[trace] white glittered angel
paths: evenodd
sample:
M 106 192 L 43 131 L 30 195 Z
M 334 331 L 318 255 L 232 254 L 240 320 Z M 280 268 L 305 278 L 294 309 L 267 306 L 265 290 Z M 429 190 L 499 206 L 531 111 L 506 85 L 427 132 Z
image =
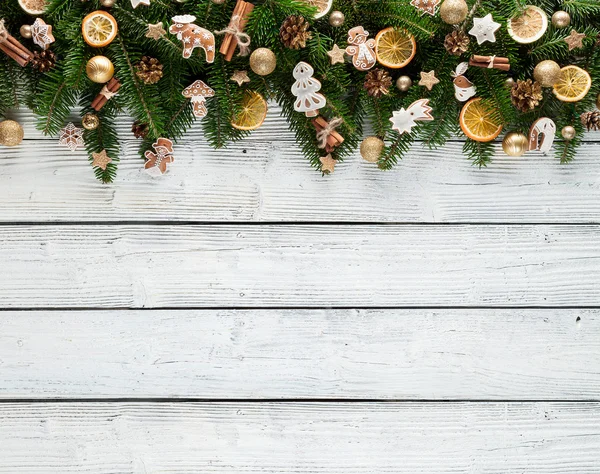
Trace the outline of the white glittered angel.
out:
M 293 71 L 293 75 L 296 80 L 291 89 L 293 95 L 297 97 L 294 108 L 297 112 L 304 112 L 307 117 L 317 117 L 319 108 L 320 109 L 326 106 L 326 100 L 324 96 L 318 92 L 321 88 L 321 84 L 318 80 L 313 78 L 314 70 L 308 63 L 299 62 Z

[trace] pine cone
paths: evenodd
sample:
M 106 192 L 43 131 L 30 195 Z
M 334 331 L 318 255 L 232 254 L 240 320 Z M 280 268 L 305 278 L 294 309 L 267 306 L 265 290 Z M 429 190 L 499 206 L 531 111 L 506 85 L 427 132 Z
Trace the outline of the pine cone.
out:
M 364 87 L 370 96 L 378 98 L 389 93 L 389 89 L 392 83 L 392 78 L 386 70 L 377 68 L 369 71 L 365 77 Z
M 136 64 L 136 75 L 146 84 L 155 84 L 162 78 L 163 74 L 163 66 L 158 59 L 146 56 L 143 56 L 140 62 Z
M 48 71 L 54 67 L 56 63 L 56 55 L 50 50 L 45 50 L 40 52 L 36 50 L 33 54 L 33 58 L 31 62 L 31 66 L 36 70 L 43 73 Z
M 600 111 L 596 110 L 594 111 L 586 112 L 581 115 L 581 121 L 582 125 L 586 127 L 588 131 L 600 131 Z
M 149 132 L 149 128 L 148 124 L 139 122 L 140 121 L 137 121 L 133 123 L 132 127 L 132 131 L 135 137 L 138 138 L 146 138 Z
M 514 106 L 519 110 L 524 113 L 532 111 L 539 103 L 543 98 L 541 85 L 537 81 L 533 81 L 530 79 L 525 80 L 517 80 L 511 90 L 511 99 Z
M 470 37 L 461 30 L 454 30 L 445 37 L 444 44 L 445 49 L 452 55 L 459 56 L 467 51 L 470 44 Z
M 304 17 L 297 15 L 291 15 L 283 23 L 280 29 L 280 37 L 284 45 L 288 48 L 297 50 L 306 47 L 306 42 L 312 37 L 311 33 L 307 31 L 310 28 L 310 24 L 306 21 Z

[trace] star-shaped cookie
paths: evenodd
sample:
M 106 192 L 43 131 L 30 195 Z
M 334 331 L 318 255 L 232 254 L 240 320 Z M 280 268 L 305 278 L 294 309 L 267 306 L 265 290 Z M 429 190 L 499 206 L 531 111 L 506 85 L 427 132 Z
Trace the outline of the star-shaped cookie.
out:
M 247 83 L 251 82 L 250 77 L 249 79 L 247 71 L 243 70 L 236 70 L 232 76 L 231 76 L 230 80 L 235 82 L 240 86 L 241 86 L 245 83 Z
M 420 72 L 421 78 L 418 85 L 426 87 L 427 89 L 431 91 L 434 85 L 438 84 L 441 81 L 435 77 L 435 71 L 433 70 L 429 72 L 426 72 L 422 71 L 421 74 Z
M 332 158 L 331 154 L 328 154 L 324 157 L 320 157 L 321 167 L 321 171 L 326 174 L 330 174 L 334 172 L 335 167 L 336 163 L 336 160 Z
M 574 28 L 568 37 L 563 40 L 568 44 L 569 51 L 579 48 L 583 48 L 583 41 L 586 37 L 586 35 L 582 33 L 578 33 Z
M 46 50 L 49 46 L 49 45 L 55 41 L 55 39 L 52 33 L 52 26 L 45 23 L 41 18 L 37 18 L 33 24 L 31 25 L 32 39 L 34 43 L 44 50 Z
M 148 24 L 148 30 L 145 36 L 152 39 L 157 40 L 166 35 L 166 32 L 163 26 L 163 22 L 159 22 L 155 24 Z
M 335 44 L 331 51 L 327 52 L 327 54 L 330 58 L 331 64 L 334 65 L 338 63 L 344 63 L 345 61 L 345 50 L 340 48 L 337 44 Z
M 106 170 L 108 164 L 112 162 L 112 160 L 107 154 L 106 150 L 101 150 L 103 151 L 99 153 L 93 152 L 92 155 L 93 159 L 92 166 L 101 168 L 102 170 Z
M 494 43 L 496 42 L 495 33 L 501 26 L 501 24 L 494 21 L 491 13 L 482 18 L 473 18 L 474 25 L 470 31 L 469 29 L 469 34 L 476 37 L 478 44 L 480 45 L 487 41 Z

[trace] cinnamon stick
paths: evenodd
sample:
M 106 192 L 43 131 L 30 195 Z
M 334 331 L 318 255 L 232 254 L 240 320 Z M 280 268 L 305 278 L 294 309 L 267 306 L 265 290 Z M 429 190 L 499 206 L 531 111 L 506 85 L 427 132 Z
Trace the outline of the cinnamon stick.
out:
M 19 65 L 23 67 L 29 63 L 33 56 L 33 54 L 11 35 L 7 35 L 5 40 L 2 42 L 0 42 L 0 50 L 6 54 L 12 59 L 16 61 Z
M 484 68 L 490 68 L 490 64 L 489 62 L 485 63 L 486 62 L 476 62 L 470 59 L 469 64 L 470 66 Z M 510 64 L 498 64 L 494 63 L 493 68 L 498 70 L 507 72 L 510 71 Z
M 104 105 L 108 102 L 108 98 L 100 92 L 92 102 L 91 107 L 97 111 L 101 110 Z M 105 86 L 109 92 L 117 92 L 120 88 L 121 84 L 117 79 L 113 77 Z
M 219 50 L 221 54 L 226 55 L 228 54 L 233 35 L 227 33 L 224 38 L 223 42 Z M 245 7 L 245 0 L 238 0 L 232 14 L 232 20 L 236 16 L 241 16 Z
M 489 63 L 492 59 L 492 57 L 490 56 L 473 55 L 471 58 L 474 62 L 485 62 Z M 503 57 L 493 57 L 493 60 L 494 64 L 509 64 L 510 62 L 509 58 Z

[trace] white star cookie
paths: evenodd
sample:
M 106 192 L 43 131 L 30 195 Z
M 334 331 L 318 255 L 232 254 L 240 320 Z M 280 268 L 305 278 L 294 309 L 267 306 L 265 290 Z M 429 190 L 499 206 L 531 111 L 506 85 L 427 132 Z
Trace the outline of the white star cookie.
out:
M 473 20 L 474 24 L 473 28 L 469 31 L 469 34 L 476 37 L 478 44 L 480 45 L 487 41 L 494 43 L 496 42 L 495 33 L 501 26 L 501 24 L 494 21 L 491 13 L 482 18 L 474 18 Z

